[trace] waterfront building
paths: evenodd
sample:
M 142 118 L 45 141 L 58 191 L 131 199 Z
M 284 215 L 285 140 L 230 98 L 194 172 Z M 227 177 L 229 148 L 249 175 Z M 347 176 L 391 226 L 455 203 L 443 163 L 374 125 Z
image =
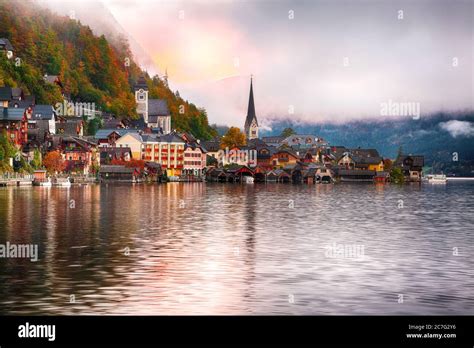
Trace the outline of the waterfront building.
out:
M 131 132 L 124 133 L 120 138 L 115 140 L 115 147 L 125 147 L 131 149 L 132 158 L 136 160 L 142 160 L 142 139 L 141 135 L 137 132 Z
M 26 110 L 22 108 L 16 108 L 4 107 L 2 111 L 0 108 L 0 131 L 5 130 L 8 138 L 18 147 L 26 144 L 27 140 L 28 125 L 26 113 Z
M 69 136 L 62 138 L 59 149 L 66 165 L 65 170 L 67 172 L 74 172 L 86 175 L 91 173 L 93 166 L 100 166 L 100 157 L 97 152 L 97 145 L 83 138 L 72 136 Z
M 416 155 L 401 155 L 396 159 L 394 163 L 394 167 L 402 168 L 401 169 L 404 175 L 406 181 L 410 181 L 417 182 L 421 181 L 422 169 L 424 165 L 424 156 Z
M 204 174 L 204 170 L 206 166 L 207 151 L 201 146 L 197 142 L 189 144 L 190 143 L 185 143 L 183 170 L 183 174 L 189 176 L 200 177 Z

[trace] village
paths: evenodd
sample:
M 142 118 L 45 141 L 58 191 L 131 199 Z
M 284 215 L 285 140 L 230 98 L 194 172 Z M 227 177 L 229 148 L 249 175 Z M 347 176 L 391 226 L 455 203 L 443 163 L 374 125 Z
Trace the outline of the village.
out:
M 229 145 L 223 141 L 226 135 L 209 140 L 199 140 L 190 132 L 182 132 L 172 128 L 171 114 L 165 99 L 149 99 L 147 82 L 141 76 L 135 83 L 133 91 L 139 120 L 121 119 L 94 109 L 94 105 L 73 101 L 63 92 L 64 102 L 57 105 L 36 104 L 34 95 L 26 95 L 22 89 L 0 85 L 0 136 L 11 145 L 11 153 L 0 153 L 0 159 L 6 160 L 13 171 L 0 168 L 0 185 L 11 185 L 68 186 L 72 183 L 113 182 L 160 182 L 177 181 L 306 183 L 368 182 L 373 183 L 404 182 L 421 182 L 424 156 L 399 154 L 396 159 L 383 158 L 376 149 L 350 148 L 331 144 L 317 135 L 288 133 L 277 136 L 260 136 L 253 91 L 253 83 L 251 78 L 247 113 L 243 129 L 244 142 Z M 44 82 L 64 91 L 60 76 L 44 74 Z M 86 134 L 87 119 L 100 118 L 101 127 L 93 134 Z M 9 59 L 13 56 L 13 47 L 7 39 L 0 38 L 0 51 L 4 51 Z

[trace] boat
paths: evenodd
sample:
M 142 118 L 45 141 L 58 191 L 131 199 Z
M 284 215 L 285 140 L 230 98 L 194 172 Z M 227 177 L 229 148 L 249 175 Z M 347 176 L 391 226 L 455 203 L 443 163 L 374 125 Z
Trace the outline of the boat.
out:
M 33 185 L 36 186 L 47 187 L 51 187 L 52 185 L 51 179 L 49 178 L 45 179 L 41 179 L 41 180 L 36 179 L 33 181 Z
M 242 179 L 244 183 L 254 183 L 254 178 L 251 176 L 243 176 Z
M 65 178 L 56 178 L 55 182 L 54 183 L 55 186 L 64 187 L 71 187 L 71 180 L 70 182 L 69 177 Z
M 442 174 L 429 174 L 423 178 L 423 182 L 424 181 L 428 183 L 431 183 L 436 184 L 434 183 L 439 183 L 443 184 L 447 182 L 447 180 L 446 175 Z

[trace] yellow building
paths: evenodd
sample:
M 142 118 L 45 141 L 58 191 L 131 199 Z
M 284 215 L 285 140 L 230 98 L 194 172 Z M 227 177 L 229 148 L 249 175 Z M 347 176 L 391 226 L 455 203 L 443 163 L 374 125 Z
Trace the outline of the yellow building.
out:
M 132 158 L 138 160 L 142 159 L 142 143 L 143 143 L 141 135 L 135 132 L 129 132 L 131 133 L 127 133 L 118 139 L 117 139 L 115 143 L 116 147 L 127 147 L 131 148 Z

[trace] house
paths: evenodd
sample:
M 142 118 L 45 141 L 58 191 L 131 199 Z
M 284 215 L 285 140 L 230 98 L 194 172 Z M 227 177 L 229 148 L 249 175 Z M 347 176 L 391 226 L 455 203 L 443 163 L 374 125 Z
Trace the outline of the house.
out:
M 129 132 L 124 133 L 121 137 L 115 140 L 115 147 L 125 147 L 130 148 L 133 159 L 138 160 L 142 160 L 142 152 L 143 140 L 141 134 L 137 132 L 131 131 L 133 132 L 127 131 Z M 116 132 L 120 134 L 119 130 Z
M 128 133 L 134 133 L 139 134 L 140 131 L 136 130 L 124 129 L 99 129 L 94 136 L 94 140 L 95 138 L 100 146 L 116 146 L 116 143 L 118 139 Z
M 27 141 L 28 131 L 28 125 L 26 113 L 26 110 L 22 108 L 14 108 L 4 107 L 2 110 L 0 107 L 0 132 L 5 130 L 8 138 L 11 139 L 16 146 L 20 146 L 24 145 Z
M 201 144 L 205 149 L 207 152 L 207 156 L 211 157 L 215 159 L 218 159 L 218 156 L 220 148 L 220 141 L 216 139 L 209 141 L 205 141 L 201 142 Z
M 19 102 L 25 100 L 25 96 L 21 88 L 4 87 L 0 87 L 0 106 L 7 107 L 16 107 L 10 103 Z
M 58 86 L 61 90 L 62 96 L 65 97 L 65 93 L 64 86 L 61 80 L 59 75 L 49 75 L 45 74 L 43 77 L 43 81 L 44 80 L 46 84 Z
M 280 149 L 275 151 L 273 155 L 271 157 L 271 166 L 275 167 L 282 166 L 286 166 L 290 164 L 295 164 L 300 160 L 299 155 L 292 150 L 291 149 L 280 148 Z
M 383 158 L 379 155 L 377 151 L 373 149 L 356 149 L 354 150 L 349 150 L 349 152 L 344 152 L 337 162 L 337 165 L 345 167 L 347 169 L 365 170 L 378 171 L 384 171 L 384 165 Z
M 4 38 L 0 38 L 0 51 L 6 52 L 5 53 L 6 55 L 8 59 L 9 59 L 13 58 L 14 50 L 14 49 L 12 45 L 8 39 Z
M 200 177 L 204 174 L 204 170 L 206 166 L 207 150 L 198 144 L 200 143 L 195 142 L 190 144 L 186 143 L 184 147 L 184 151 L 183 175 L 191 176 Z
M 99 170 L 99 176 L 101 181 L 113 181 L 134 182 L 139 174 L 136 169 L 131 167 L 127 167 L 123 165 L 102 165 Z
M 84 120 L 80 117 L 75 117 L 67 116 L 69 117 L 61 116 L 57 116 L 56 127 L 56 134 L 67 136 L 83 136 L 84 130 Z
M 281 169 L 276 169 L 267 173 L 267 175 L 266 180 L 270 182 L 278 182 L 289 183 L 291 180 L 291 175 L 289 174 L 285 171 Z
M 173 132 L 165 135 L 142 135 L 143 141 L 141 155 L 141 159 L 145 161 L 149 161 L 161 163 L 163 171 L 165 170 L 168 177 L 181 176 L 184 165 L 184 153 L 185 141 L 175 133 Z
M 406 181 L 418 182 L 422 180 L 421 179 L 422 169 L 424 165 L 424 156 L 418 155 L 400 155 L 395 161 L 393 165 L 395 167 L 401 168 L 404 175 Z
M 65 172 L 77 172 L 86 175 L 92 172 L 95 167 L 100 165 L 100 157 L 97 152 L 97 145 L 82 138 L 74 136 L 67 136 L 62 138 L 59 147 L 59 149 L 65 162 Z
M 33 106 L 31 113 L 27 115 L 28 121 L 28 140 L 34 140 L 42 144 L 50 134 L 56 134 L 56 122 L 54 108 L 50 105 L 42 105 L 41 104 Z
M 256 160 L 255 162 L 253 159 L 255 156 L 251 156 L 252 158 L 252 161 L 248 163 L 252 167 L 259 166 L 263 168 L 269 169 L 273 169 L 272 160 L 272 156 L 276 151 L 276 147 L 270 146 L 261 139 L 256 138 L 248 141 L 247 148 L 252 151 L 256 151 Z
M 130 147 L 100 147 L 99 145 L 100 163 L 101 165 L 110 163 L 113 161 L 122 161 L 126 162 L 132 160 L 132 155 Z
M 103 129 L 122 129 L 126 127 L 125 122 L 112 116 L 113 115 L 105 115 L 107 116 L 103 116 Z
M 344 169 L 340 169 L 338 168 L 336 172 L 337 176 L 341 182 L 373 182 L 377 172 L 370 170 Z

